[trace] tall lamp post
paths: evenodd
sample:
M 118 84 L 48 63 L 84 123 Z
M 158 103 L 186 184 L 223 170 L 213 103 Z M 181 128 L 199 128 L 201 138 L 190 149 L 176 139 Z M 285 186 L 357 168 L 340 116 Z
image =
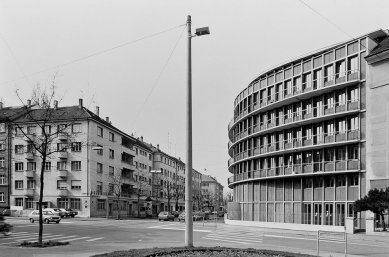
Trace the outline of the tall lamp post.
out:
M 205 35 L 210 34 L 208 27 L 198 28 L 193 36 L 191 30 L 191 17 L 189 14 L 187 17 L 188 41 L 188 60 L 187 83 L 187 151 L 187 155 L 185 187 L 185 209 L 186 215 L 185 222 L 186 220 L 185 235 L 185 245 L 189 247 L 193 247 L 193 218 L 192 195 L 192 78 L 191 55 L 191 41 L 192 37 Z

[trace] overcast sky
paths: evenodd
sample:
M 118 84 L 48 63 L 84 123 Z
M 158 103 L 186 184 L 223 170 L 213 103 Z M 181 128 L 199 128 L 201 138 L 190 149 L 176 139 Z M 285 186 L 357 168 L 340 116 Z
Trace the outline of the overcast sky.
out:
M 230 174 L 227 169 L 228 154 L 227 149 L 228 138 L 227 126 L 233 115 L 233 102 L 238 93 L 263 71 L 275 65 L 306 53 L 380 29 L 389 29 L 389 1 L 375 0 L 323 1 L 299 0 L 236 1 L 224 0 L 216 1 L 154 0 L 125 1 L 91 0 L 87 1 L 21 0 L 1 0 L 0 5 L 0 97 L 6 106 L 20 104 L 14 91 L 18 88 L 25 99 L 29 98 L 34 85 L 48 86 L 55 73 L 58 97 L 63 99 L 60 105 L 76 105 L 79 98 L 83 98 L 85 106 L 92 110 L 99 105 L 101 117 L 109 116 L 114 125 L 125 132 L 140 137 L 154 145 L 159 144 L 164 151 L 185 160 L 185 105 L 187 42 L 185 23 L 188 14 L 192 16 L 193 28 L 210 26 L 211 35 L 192 39 L 193 81 L 193 167 L 197 170 L 216 177 L 226 188 Z

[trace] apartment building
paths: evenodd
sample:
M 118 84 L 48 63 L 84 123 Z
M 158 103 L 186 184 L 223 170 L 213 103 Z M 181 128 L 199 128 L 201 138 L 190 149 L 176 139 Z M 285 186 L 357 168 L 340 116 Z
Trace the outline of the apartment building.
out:
M 203 209 L 205 208 L 210 210 L 212 211 L 216 211 L 220 210 L 220 206 L 224 208 L 223 203 L 223 187 L 216 179 L 216 178 L 208 175 L 202 174 L 201 189 L 202 189 L 203 201 Z
M 380 188 L 389 186 L 389 173 L 386 168 L 388 163 L 385 153 L 388 148 L 387 137 L 387 121 L 385 117 L 389 92 L 388 57 L 388 31 L 378 30 L 357 38 L 332 46 L 284 63 L 261 73 L 234 100 L 234 116 L 228 127 L 229 145 L 228 152 L 231 157 L 228 163 L 229 171 L 234 175 L 228 179 L 229 187 L 233 189 L 234 201 L 229 207 L 230 219 L 245 221 L 254 221 L 266 226 L 290 227 L 294 224 L 305 224 L 309 226 L 345 226 L 345 217 L 355 217 L 357 226 L 364 222 L 365 214 L 355 213 L 352 202 L 363 197 L 370 188 Z

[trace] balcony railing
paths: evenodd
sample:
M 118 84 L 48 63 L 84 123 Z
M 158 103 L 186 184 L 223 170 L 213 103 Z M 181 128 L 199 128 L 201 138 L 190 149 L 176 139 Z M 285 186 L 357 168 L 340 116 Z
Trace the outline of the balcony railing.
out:
M 59 177 L 67 177 L 68 173 L 69 172 L 65 169 L 62 169 L 57 171 L 59 173 L 57 173 Z
M 350 130 L 348 131 L 339 131 L 332 133 L 325 133 L 317 135 L 307 136 L 296 138 L 287 139 L 285 140 L 272 142 L 268 144 L 264 144 L 254 148 L 237 154 L 229 160 L 229 168 L 232 163 L 254 156 L 259 156 L 275 154 L 281 154 L 286 152 L 291 151 L 299 150 L 299 148 L 309 148 L 315 146 L 325 145 L 327 144 L 344 142 L 358 140 L 360 139 L 360 130 Z
M 245 108 L 234 116 L 234 123 L 242 118 L 248 114 L 249 108 L 253 112 L 259 108 L 256 106 L 264 107 L 273 103 L 303 94 L 307 92 L 313 92 L 332 85 L 342 84 L 346 82 L 350 82 L 359 80 L 359 70 L 348 70 L 350 71 L 335 74 L 331 76 L 324 77 L 316 79 L 284 88 L 281 92 L 276 92 L 263 98 L 259 100 L 259 103 L 254 102 L 253 104 Z
M 68 196 L 68 190 L 65 188 L 60 188 L 58 189 L 57 190 L 57 194 L 60 196 Z
M 25 170 L 24 173 L 25 177 L 29 178 L 33 178 L 35 175 L 36 171 L 34 170 Z
M 340 114 L 345 113 L 351 111 L 355 111 L 360 110 L 360 102 L 358 99 L 356 99 L 341 102 L 337 102 L 329 105 L 324 105 L 303 110 L 289 113 L 279 117 L 272 118 L 254 125 L 236 134 L 233 141 L 234 143 L 243 138 L 258 132 L 271 129 L 276 127 L 285 126 L 306 120 L 320 117 L 329 116 L 335 114 Z
M 28 188 L 24 189 L 23 195 L 24 194 L 26 196 L 33 196 L 35 191 L 35 189 L 33 188 Z
M 228 179 L 228 184 L 236 182 L 254 179 L 267 178 L 271 178 L 281 176 L 288 176 L 310 174 L 330 172 L 339 172 L 356 171 L 360 169 L 360 161 L 357 159 L 350 159 L 348 160 L 338 160 L 317 162 L 313 162 L 298 164 L 290 164 L 286 166 L 281 166 L 269 168 L 246 172 L 241 174 L 234 175 Z

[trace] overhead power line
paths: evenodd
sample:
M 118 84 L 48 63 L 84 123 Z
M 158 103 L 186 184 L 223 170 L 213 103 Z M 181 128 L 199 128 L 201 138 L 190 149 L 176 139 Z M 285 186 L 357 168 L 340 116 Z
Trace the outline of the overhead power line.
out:
M 39 71 L 27 74 L 24 74 L 24 76 L 18 78 L 13 80 L 0 83 L 1 84 L 5 84 L 14 82 L 42 73 L 52 70 L 57 69 L 77 63 L 93 57 L 101 55 L 112 51 L 138 42 L 147 39 L 163 34 L 183 26 L 187 26 L 184 24 L 182 25 L 176 26 L 165 30 L 148 35 L 142 37 L 137 39 L 120 44 L 113 47 L 98 51 L 95 52 L 85 56 L 77 58 L 67 62 L 49 67 Z

